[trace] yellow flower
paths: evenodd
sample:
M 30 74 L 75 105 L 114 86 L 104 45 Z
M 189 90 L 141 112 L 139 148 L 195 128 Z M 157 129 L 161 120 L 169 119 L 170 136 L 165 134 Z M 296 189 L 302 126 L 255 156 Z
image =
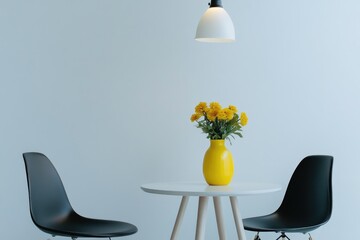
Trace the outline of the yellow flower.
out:
M 223 108 L 225 109 L 221 109 L 217 115 L 217 118 L 220 120 L 231 120 L 234 116 L 234 112 L 231 110 L 227 108 Z
M 236 106 L 231 105 L 230 104 L 228 108 L 234 113 L 237 113 L 238 110 L 237 110 Z
M 223 109 L 219 111 L 217 115 L 218 120 L 227 120 L 227 115 L 225 111 L 225 109 Z
M 227 116 L 227 120 L 229 120 L 233 119 L 234 115 L 234 112 L 232 110 L 228 109 L 225 108 L 224 110 Z
M 202 129 L 203 132 L 207 134 L 207 138 L 212 139 L 229 139 L 235 135 L 242 137 L 241 128 L 248 124 L 248 118 L 245 112 L 238 113 L 238 109 L 233 105 L 229 105 L 228 107 L 222 108 L 218 102 L 211 102 L 208 104 L 205 102 L 200 102 L 195 108 L 195 113 L 191 115 L 190 119 L 192 122 L 197 121 L 197 127 Z
M 194 114 L 192 114 L 191 119 L 190 117 L 191 122 L 197 121 L 202 115 L 203 114 L 196 113 Z
M 207 108 L 207 103 L 205 102 L 200 102 L 195 108 L 195 113 L 200 114 L 202 114 L 207 111 L 208 107 Z
M 218 102 L 211 102 L 210 104 L 210 108 L 211 110 L 215 110 L 220 111 L 222 107 L 221 106 Z
M 213 120 L 214 122 L 218 114 L 218 110 L 211 109 L 206 113 L 206 117 L 209 118 L 207 119 L 213 122 Z
M 242 112 L 240 116 L 240 124 L 243 126 L 247 125 L 248 119 L 248 118 L 245 112 Z

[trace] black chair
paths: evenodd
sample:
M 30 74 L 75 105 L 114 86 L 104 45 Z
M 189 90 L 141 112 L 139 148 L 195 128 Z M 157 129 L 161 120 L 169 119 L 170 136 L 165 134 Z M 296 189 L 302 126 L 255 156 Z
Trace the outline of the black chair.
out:
M 244 229 L 257 232 L 254 240 L 260 240 L 259 232 L 280 232 L 281 236 L 276 239 L 289 239 L 285 233 L 308 233 L 310 240 L 312 239 L 309 232 L 319 227 L 324 224 L 330 219 L 332 210 L 332 178 L 333 156 L 317 155 L 319 156 L 309 156 L 303 159 L 299 164 L 293 174 L 288 185 L 284 198 L 279 208 L 273 213 L 268 215 L 243 219 Z
M 23 154 L 26 170 L 29 196 L 30 212 L 34 224 L 41 230 L 54 236 L 66 236 L 75 239 L 79 237 L 107 238 L 125 236 L 133 234 L 137 232 L 137 227 L 131 224 L 125 222 L 87 218 L 76 213 L 71 206 L 61 180 L 56 170 L 48 158 L 44 154 L 32 152 Z

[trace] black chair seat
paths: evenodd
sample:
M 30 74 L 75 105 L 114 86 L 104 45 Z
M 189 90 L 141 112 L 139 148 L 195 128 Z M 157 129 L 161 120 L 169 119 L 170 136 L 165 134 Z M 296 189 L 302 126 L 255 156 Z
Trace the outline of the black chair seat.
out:
M 54 236 L 58 235 L 63 236 L 67 236 L 73 238 L 83 237 L 106 238 L 127 236 L 137 232 L 137 227 L 129 223 L 119 221 L 96 219 L 89 218 L 81 216 L 74 211 L 69 201 L 60 177 L 55 168 L 47 157 L 40 153 L 23 153 L 27 177 L 29 195 L 30 211 L 33 222 L 39 229 Z
M 317 228 L 323 224 L 311 224 L 308 222 L 304 222 L 303 219 L 295 218 L 283 217 L 276 213 L 268 215 L 259 217 L 248 218 L 243 220 L 245 230 L 261 232 L 291 232 L 306 233 L 311 231 Z
M 43 231 L 53 235 L 65 236 L 88 237 L 100 238 L 117 237 L 129 235 L 133 234 L 137 232 L 137 227 L 129 223 L 118 221 L 107 220 L 97 219 L 88 218 L 81 216 L 74 212 L 66 217 L 58 219 L 54 219 L 54 221 L 49 222 L 43 226 L 37 226 Z

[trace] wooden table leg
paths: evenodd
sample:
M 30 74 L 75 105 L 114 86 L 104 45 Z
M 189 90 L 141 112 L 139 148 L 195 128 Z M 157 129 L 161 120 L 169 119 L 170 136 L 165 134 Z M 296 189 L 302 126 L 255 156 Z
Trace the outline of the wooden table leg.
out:
M 241 216 L 240 214 L 238 202 L 236 197 L 234 196 L 230 196 L 230 200 L 232 208 L 234 219 L 237 231 L 238 237 L 239 240 L 246 240 L 245 232 Z
M 187 205 L 189 198 L 189 196 L 183 196 L 180 205 L 179 209 L 175 223 L 170 240 L 176 240 L 178 235 L 179 229 L 182 222 L 183 218 Z
M 203 240 L 205 236 L 205 232 L 206 218 L 207 213 L 208 197 L 204 196 L 200 196 L 199 198 L 198 213 L 197 221 L 196 232 L 195 240 Z
M 215 211 L 217 223 L 219 238 L 221 240 L 225 240 L 226 238 L 225 230 L 224 226 L 224 222 L 223 217 L 221 203 L 221 198 L 219 197 L 213 197 Z

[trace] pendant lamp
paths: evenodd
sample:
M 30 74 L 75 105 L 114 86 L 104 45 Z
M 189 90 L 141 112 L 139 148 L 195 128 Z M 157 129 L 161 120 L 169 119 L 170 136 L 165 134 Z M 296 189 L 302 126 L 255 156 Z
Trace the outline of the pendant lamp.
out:
M 221 0 L 211 0 L 209 7 L 201 18 L 198 25 L 196 33 L 195 40 L 202 42 L 222 43 L 227 42 L 235 42 L 235 32 L 233 23 L 229 15 L 222 6 Z

